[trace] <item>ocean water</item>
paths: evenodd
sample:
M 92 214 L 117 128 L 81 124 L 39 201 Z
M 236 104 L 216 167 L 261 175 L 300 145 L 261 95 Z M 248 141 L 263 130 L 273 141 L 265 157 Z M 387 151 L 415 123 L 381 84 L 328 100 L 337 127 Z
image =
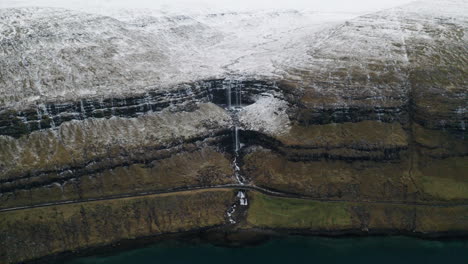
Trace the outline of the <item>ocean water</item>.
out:
M 283 264 L 308 263 L 355 263 L 364 264 L 368 263 L 385 264 L 395 263 L 400 264 L 408 263 L 415 264 L 421 263 L 425 264 L 438 263 L 468 263 L 468 240 L 425 240 L 407 237 L 358 237 L 336 238 L 291 236 L 289 237 L 276 238 L 257 246 L 243 247 L 239 248 L 214 246 L 210 244 L 198 243 L 199 244 L 173 241 L 161 242 L 142 248 L 122 251 L 100 256 L 91 256 L 78 258 L 67 261 L 66 264 L 109 264 L 172 263 L 201 263 L 205 264 L 218 263 L 227 264 L 234 263 L 238 264 L 253 263 L 279 263 Z

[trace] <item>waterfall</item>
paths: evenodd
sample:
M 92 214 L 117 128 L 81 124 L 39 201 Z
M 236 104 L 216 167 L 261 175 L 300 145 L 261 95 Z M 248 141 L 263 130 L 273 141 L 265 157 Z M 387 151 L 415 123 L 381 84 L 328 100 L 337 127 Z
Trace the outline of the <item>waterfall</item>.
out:
M 238 214 L 236 214 L 235 213 L 238 205 L 243 206 L 247 206 L 248 204 L 247 197 L 245 191 L 241 190 L 240 189 L 237 193 L 236 198 L 238 198 L 238 201 L 231 206 L 226 212 L 226 214 L 230 224 L 236 224 L 236 215 L 238 216 Z
M 234 173 L 234 175 L 239 184 L 243 185 L 245 180 L 243 176 L 241 175 L 240 171 L 240 167 L 238 166 L 237 159 L 238 155 L 239 154 L 235 153 L 235 157 L 233 161 Z
M 51 128 L 55 128 L 56 126 L 53 117 L 49 112 L 46 105 L 44 104 L 40 104 L 42 105 L 39 105 L 40 110 L 39 110 L 40 115 L 41 119 L 39 119 L 39 123 L 44 116 L 48 118 L 49 121 L 50 119 L 50 126 Z M 42 114 L 40 111 L 41 110 L 42 110 Z
M 239 131 L 238 133 L 239 129 L 238 126 L 235 126 L 234 129 L 234 149 L 236 154 L 239 150 L 240 148 L 239 135 Z
M 230 82 L 226 85 L 224 85 L 225 87 L 227 98 L 226 102 L 227 104 L 227 109 L 230 110 L 231 110 L 231 91 L 232 93 L 231 88 L 231 81 L 228 81 Z
M 42 114 L 39 108 L 37 108 L 36 111 L 37 115 L 37 118 L 38 122 L 37 120 L 39 130 L 42 129 L 41 121 L 42 119 Z
M 83 120 L 86 119 L 86 112 L 84 106 L 83 100 L 80 100 L 80 105 L 81 117 Z
M 234 158 L 233 162 L 234 174 L 239 184 L 244 184 L 245 179 L 242 176 L 240 172 L 240 168 L 238 164 L 239 151 L 242 147 L 239 137 L 239 132 L 240 128 L 239 124 L 238 113 L 242 108 L 241 87 L 242 89 L 241 83 L 230 80 L 224 82 L 223 86 L 226 92 L 226 108 L 232 118 L 233 122 L 232 133 L 233 144 Z
M 241 108 L 241 89 L 240 85 L 237 85 L 235 91 L 236 103 L 236 107 Z
M 236 209 L 236 204 L 235 204 L 231 206 L 226 213 L 229 221 L 231 224 L 235 224 L 236 222 L 233 217 L 234 213 Z
M 237 193 L 237 197 L 239 198 L 240 205 L 243 206 L 247 206 L 248 204 L 247 198 L 245 192 L 246 191 L 240 191 Z

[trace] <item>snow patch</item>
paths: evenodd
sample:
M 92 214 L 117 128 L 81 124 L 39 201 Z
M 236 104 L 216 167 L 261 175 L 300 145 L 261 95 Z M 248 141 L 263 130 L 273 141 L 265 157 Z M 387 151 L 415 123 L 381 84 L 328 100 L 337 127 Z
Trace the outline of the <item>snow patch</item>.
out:
M 276 98 L 272 95 L 263 94 L 259 96 L 255 103 L 245 107 L 239 112 L 239 120 L 243 129 L 248 130 L 256 131 L 275 136 L 284 134 L 288 132 L 290 128 L 290 121 L 286 111 L 288 108 L 287 102 L 283 100 Z

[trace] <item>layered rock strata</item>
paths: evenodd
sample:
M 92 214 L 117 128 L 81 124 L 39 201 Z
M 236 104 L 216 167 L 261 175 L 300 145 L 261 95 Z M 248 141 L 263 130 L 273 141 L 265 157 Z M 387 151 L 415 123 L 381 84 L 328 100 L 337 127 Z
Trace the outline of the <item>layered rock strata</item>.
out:
M 177 48 L 181 41 L 196 45 L 190 34 L 194 28 L 203 37 L 194 52 L 199 56 L 202 48 L 219 55 L 227 45 L 240 45 L 232 34 L 198 21 L 218 21 L 222 16 L 197 17 L 197 22 L 186 17 L 164 20 L 173 31 L 166 31 L 156 43 L 160 20 L 131 21 L 74 12 L 68 18 L 66 10 L 42 9 L 29 18 L 38 26 L 30 27 L 25 18 L 32 9 L 2 10 L 0 16 L 15 22 L 13 27 L 0 27 L 5 32 L 1 47 L 7 59 L 0 60 L 2 91 L 5 95 L 0 104 L 0 263 L 11 263 L 34 259 L 51 254 L 114 243 L 120 240 L 206 228 L 265 230 L 322 234 L 414 234 L 424 236 L 464 236 L 468 229 L 468 144 L 466 136 L 467 74 L 466 4 L 456 1 L 441 1 L 425 5 L 416 4 L 363 16 L 298 37 L 280 49 L 271 51 L 271 42 L 283 43 L 280 37 L 253 45 L 267 45 L 263 51 L 252 48 L 251 58 L 263 63 L 263 58 L 283 51 L 297 50 L 288 57 L 271 65 L 276 70 L 269 75 L 240 75 L 230 71 L 232 65 L 249 59 L 245 54 L 223 66 L 221 76 L 198 64 L 184 65 L 185 69 L 207 69 L 203 74 L 211 77 L 188 80 L 178 76 L 174 51 L 163 44 L 169 39 Z M 40 43 L 39 48 L 53 47 L 45 57 L 25 56 L 21 65 L 12 63 L 20 50 L 35 55 L 28 35 Z M 54 34 L 76 25 L 75 20 L 90 23 L 92 30 L 80 27 L 66 33 Z M 241 24 L 254 25 L 258 17 L 239 14 Z M 70 45 L 69 56 L 63 56 L 62 39 Z M 288 13 L 278 15 L 298 19 L 306 14 Z M 64 20 L 62 24 L 44 23 L 51 18 Z M 50 59 L 52 65 L 39 67 L 40 63 Z M 435 8 L 441 2 L 446 8 L 442 10 Z M 266 21 L 277 15 L 266 14 Z M 98 64 L 101 70 L 90 70 Z M 130 48 L 130 39 L 136 44 Z

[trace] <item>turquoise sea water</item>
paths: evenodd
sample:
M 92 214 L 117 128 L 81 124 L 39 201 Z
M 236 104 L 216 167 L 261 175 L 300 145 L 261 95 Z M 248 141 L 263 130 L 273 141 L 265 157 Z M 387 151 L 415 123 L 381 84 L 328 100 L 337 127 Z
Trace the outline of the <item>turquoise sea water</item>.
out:
M 158 243 L 142 248 L 118 252 L 103 256 L 91 256 L 70 260 L 65 264 L 107 264 L 168 263 L 202 263 L 207 264 L 216 263 L 227 264 L 234 263 L 238 264 L 253 263 L 280 263 L 284 264 L 307 263 L 357 263 L 362 264 L 371 263 L 382 264 L 393 263 L 400 264 L 409 263 L 414 264 L 421 263 L 425 264 L 438 263 L 468 263 L 468 240 L 444 241 L 424 240 L 406 237 L 364 237 L 342 238 L 310 237 L 290 236 L 292 237 L 276 238 L 257 246 L 238 248 L 219 247 L 208 244 L 197 244 L 171 241 Z

